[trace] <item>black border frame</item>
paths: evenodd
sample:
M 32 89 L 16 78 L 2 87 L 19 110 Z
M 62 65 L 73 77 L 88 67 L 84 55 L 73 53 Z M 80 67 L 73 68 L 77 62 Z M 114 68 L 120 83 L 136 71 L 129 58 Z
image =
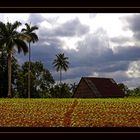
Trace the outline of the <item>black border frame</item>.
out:
M 99 0 L 87 0 L 75 0 L 75 2 L 71 1 L 57 0 L 54 3 L 54 0 L 47 1 L 45 0 L 38 0 L 40 1 L 34 0 L 21 1 L 9 0 L 4 0 L 0 5 L 0 13 L 48 13 L 46 12 L 53 13 L 91 13 L 89 12 L 98 13 L 133 13 L 140 12 L 140 5 L 138 1 L 139 0 L 133 1 L 129 1 L 125 0 L 121 2 L 117 1 Z M 21 138 L 25 136 L 34 136 L 35 138 L 39 136 L 39 138 L 43 136 L 44 138 L 44 135 L 51 138 L 60 136 L 69 138 L 73 137 L 74 139 L 77 134 L 79 137 L 90 136 L 101 138 L 101 137 L 106 138 L 106 136 L 109 137 L 113 135 L 113 138 L 124 135 L 125 136 L 135 136 L 140 135 L 140 128 L 120 127 L 122 128 L 116 127 L 112 127 L 108 128 L 104 127 L 94 128 L 60 128 L 42 128 L 36 127 L 38 128 L 25 127 L 21 128 L 11 127 L 1 127 L 0 130 L 0 135 L 5 137 L 6 139 L 6 136 L 10 137 L 12 136 L 16 136 L 20 135 L 20 139 Z

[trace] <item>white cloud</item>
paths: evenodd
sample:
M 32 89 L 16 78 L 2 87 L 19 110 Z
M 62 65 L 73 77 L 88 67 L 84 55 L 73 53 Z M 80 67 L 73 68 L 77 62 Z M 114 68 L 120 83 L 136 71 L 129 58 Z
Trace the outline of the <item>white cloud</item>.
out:
M 140 61 L 134 61 L 130 63 L 127 73 L 127 74 L 130 78 L 134 77 L 132 78 L 139 78 L 140 76 Z

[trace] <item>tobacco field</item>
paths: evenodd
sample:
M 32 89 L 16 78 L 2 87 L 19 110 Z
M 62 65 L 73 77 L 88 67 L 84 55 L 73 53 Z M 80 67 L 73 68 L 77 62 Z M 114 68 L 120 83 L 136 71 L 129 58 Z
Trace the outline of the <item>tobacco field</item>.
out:
M 1 97 L 0 102 L 0 127 L 140 127 L 140 98 L 124 98 L 102 99 L 73 99 L 59 99 L 55 98 L 51 99 L 17 99 L 19 98 L 11 99 L 2 99 Z

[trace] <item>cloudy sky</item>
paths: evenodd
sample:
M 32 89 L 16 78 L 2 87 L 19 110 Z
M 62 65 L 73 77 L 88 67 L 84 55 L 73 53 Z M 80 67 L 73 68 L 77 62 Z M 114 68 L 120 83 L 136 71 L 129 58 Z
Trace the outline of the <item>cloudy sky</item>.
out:
M 3 22 L 13 22 L 17 20 L 24 24 L 19 28 L 26 27 L 23 25 L 27 22 L 33 25 L 37 25 L 39 28 L 36 32 L 40 40 L 36 43 L 32 44 L 32 55 L 31 57 L 32 61 L 42 61 L 45 67 L 50 70 L 55 80 L 59 80 L 59 74 L 52 65 L 53 60 L 55 59 L 55 55 L 59 53 L 63 53 L 69 58 L 70 66 L 67 72 L 63 72 L 63 81 L 69 83 L 79 82 L 80 78 L 86 76 L 91 76 L 112 78 L 118 83 L 122 82 L 130 88 L 134 88 L 140 85 L 140 20 L 140 13 L 42 13 L 17 14 L 19 13 L 11 14 L 6 14 L 2 13 L 4 14 L 0 14 L 0 20 Z M 28 55 L 24 56 L 25 55 L 21 54 L 17 55 L 19 63 L 23 63 L 28 60 Z

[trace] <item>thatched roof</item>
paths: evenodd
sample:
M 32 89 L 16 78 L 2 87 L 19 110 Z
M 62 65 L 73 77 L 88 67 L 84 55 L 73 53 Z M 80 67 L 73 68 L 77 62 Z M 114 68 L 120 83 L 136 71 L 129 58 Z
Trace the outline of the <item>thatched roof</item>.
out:
M 115 81 L 111 78 L 106 78 L 90 77 L 82 77 L 74 93 L 73 97 L 86 98 L 98 97 L 98 98 L 102 97 L 100 98 L 109 97 L 124 97 L 125 93 L 120 89 Z

